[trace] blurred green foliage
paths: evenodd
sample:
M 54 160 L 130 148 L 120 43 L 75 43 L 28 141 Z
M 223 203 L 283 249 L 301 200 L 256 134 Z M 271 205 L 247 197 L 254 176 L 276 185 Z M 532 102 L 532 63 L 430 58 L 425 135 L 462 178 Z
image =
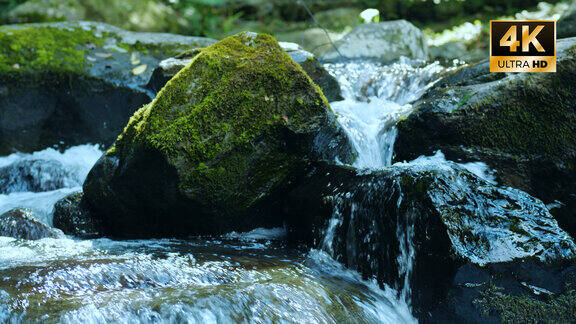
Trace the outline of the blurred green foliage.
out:
M 522 10 L 536 6 L 541 0 L 152 0 L 172 8 L 174 12 L 165 18 L 169 21 L 178 21 L 178 29 L 156 30 L 219 38 L 244 30 L 276 34 L 297 31 L 316 27 L 302 2 L 313 12 L 326 27 L 337 32 L 341 32 L 352 23 L 359 21 L 357 15 L 348 14 L 370 8 L 379 9 L 381 20 L 406 19 L 418 26 L 437 31 L 468 21 L 480 20 L 484 21 L 494 18 L 512 14 Z M 0 22 L 2 15 L 27 0 L 0 0 Z M 81 0 L 67 0 L 89 11 L 95 9 Z M 103 17 L 100 21 L 115 23 Z M 560 0 L 546 0 L 552 4 Z M 29 22 L 41 22 L 30 18 Z M 121 0 L 129 2 L 138 0 Z M 86 20 L 93 16 L 87 15 Z
M 22 3 L 26 1 L 27 0 L 0 0 L 0 13 L 4 12 L 13 8 Z

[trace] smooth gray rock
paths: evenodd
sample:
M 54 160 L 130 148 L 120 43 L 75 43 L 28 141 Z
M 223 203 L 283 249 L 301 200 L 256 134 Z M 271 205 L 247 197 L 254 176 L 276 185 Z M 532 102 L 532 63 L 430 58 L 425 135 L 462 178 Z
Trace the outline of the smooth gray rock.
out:
M 351 32 L 335 43 L 338 50 L 343 57 L 349 59 L 366 58 L 377 59 L 386 62 L 395 60 L 402 56 L 415 59 L 428 60 L 428 48 L 422 32 L 416 27 L 407 21 L 403 20 L 397 20 L 378 23 L 363 24 L 354 28 Z M 342 58 L 336 50 L 330 50 L 324 54 L 323 59 L 332 60 Z

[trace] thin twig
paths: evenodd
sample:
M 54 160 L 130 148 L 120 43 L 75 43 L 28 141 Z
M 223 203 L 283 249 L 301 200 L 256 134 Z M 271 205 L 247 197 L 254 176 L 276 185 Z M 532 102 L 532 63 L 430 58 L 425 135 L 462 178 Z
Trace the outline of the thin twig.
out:
M 298 0 L 298 3 L 303 6 L 315 24 L 324 31 L 330 43 L 335 50 L 341 58 L 346 58 L 339 50 L 335 44 L 332 40 L 327 30 L 318 22 L 309 8 L 303 0 Z

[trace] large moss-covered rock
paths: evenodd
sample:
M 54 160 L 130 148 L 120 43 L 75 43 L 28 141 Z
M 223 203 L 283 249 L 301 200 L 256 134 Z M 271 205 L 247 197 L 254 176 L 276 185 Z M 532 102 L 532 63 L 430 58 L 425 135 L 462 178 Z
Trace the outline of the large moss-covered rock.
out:
M 297 43 L 283 42 L 279 42 L 282 49 L 288 53 L 293 60 L 300 65 L 303 69 L 310 77 L 321 89 L 329 102 L 343 100 L 340 87 L 335 77 L 329 74 L 316 57 L 312 54 L 304 50 Z M 166 59 L 160 62 L 158 67 L 154 71 L 152 76 L 147 86 L 147 88 L 155 92 L 159 91 L 166 83 L 192 60 L 194 56 L 200 53 L 201 49 L 194 49 L 180 54 L 176 57 Z
M 214 40 L 168 34 L 140 33 L 128 32 L 105 24 L 84 22 L 17 25 L 0 27 L 0 155 L 16 151 L 32 151 L 55 145 L 69 146 L 90 142 L 110 145 L 136 109 L 151 100 L 155 94 L 144 87 L 159 61 L 192 47 L 207 46 Z
M 332 255 L 336 259 L 368 278 L 396 288 L 402 297 L 411 300 L 418 319 L 427 319 L 433 311 L 447 303 L 464 304 L 465 300 L 458 296 L 451 301 L 449 293 L 455 285 L 457 272 L 464 266 L 479 268 L 493 265 L 532 260 L 538 264 L 570 261 L 576 256 L 576 244 L 561 228 L 542 202 L 517 189 L 495 186 L 454 163 L 435 158 L 422 158 L 410 163 L 397 164 L 381 171 L 368 173 L 342 167 L 322 165 L 311 167 L 303 181 L 288 194 L 282 211 L 287 215 L 290 237 L 309 242 Z
M 550 204 L 558 205 L 552 211 L 562 227 L 576 236 L 576 124 L 576 39 L 571 38 L 558 41 L 558 73 L 523 73 L 515 74 L 489 73 L 488 61 L 468 68 L 464 68 L 441 81 L 416 103 L 416 112 L 398 124 L 398 137 L 395 144 L 396 160 L 410 160 L 422 154 L 429 154 L 436 150 L 442 150 L 450 160 L 483 161 L 496 171 L 497 181 L 502 184 L 522 189 Z
M 186 31 L 186 20 L 177 13 L 170 7 L 160 1 L 152 0 L 29 0 L 0 15 L 0 19 L 5 23 L 33 23 L 67 21 L 99 21 L 130 30 L 139 31 L 168 32 L 175 33 Z
M 162 89 L 154 101 L 136 112 L 114 145 L 99 161 L 91 171 L 84 185 L 84 197 L 97 218 L 101 218 L 108 234 L 123 237 L 210 234 L 236 230 L 247 230 L 255 227 L 279 225 L 282 221 L 271 202 L 281 198 L 281 193 L 309 160 L 329 160 L 352 161 L 353 155 L 349 143 L 321 91 L 300 67 L 280 47 L 272 37 L 263 34 L 243 33 L 225 39 L 203 50 Z

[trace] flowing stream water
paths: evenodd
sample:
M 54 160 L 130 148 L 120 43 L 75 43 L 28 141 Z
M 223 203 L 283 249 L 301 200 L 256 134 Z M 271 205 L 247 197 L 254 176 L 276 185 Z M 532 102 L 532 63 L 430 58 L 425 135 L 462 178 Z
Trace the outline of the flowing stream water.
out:
M 184 240 L 155 240 L 115 241 L 107 239 L 80 240 L 69 238 L 29 241 L 0 237 L 0 322 L 74 322 L 91 323 L 114 322 L 286 322 L 337 323 L 344 322 L 405 323 L 416 322 L 411 313 L 409 283 L 392 288 L 364 280 L 355 271 L 347 269 L 334 260 L 332 246 L 334 232 L 341 220 L 336 206 L 333 217 L 327 227 L 324 240 L 318 250 L 305 251 L 288 248 L 282 242 L 284 229 L 257 229 L 248 233 L 231 233 L 221 237 Z M 359 154 L 354 166 L 361 170 L 380 169 L 391 165 L 397 122 L 411 112 L 411 103 L 437 80 L 443 69 L 439 64 L 424 65 L 406 60 L 389 65 L 365 61 L 328 64 L 327 68 L 340 82 L 345 100 L 331 103 L 338 119 L 350 136 Z M 16 207 L 25 207 L 34 210 L 42 222 L 52 225 L 52 209 L 55 202 L 69 193 L 80 190 L 85 177 L 102 152 L 96 145 L 75 146 L 62 153 L 49 149 L 31 154 L 15 154 L 0 158 L 0 214 Z M 401 249 L 398 259 L 400 275 L 408 281 L 415 254 L 411 242 L 413 232 L 408 221 L 396 230 Z

